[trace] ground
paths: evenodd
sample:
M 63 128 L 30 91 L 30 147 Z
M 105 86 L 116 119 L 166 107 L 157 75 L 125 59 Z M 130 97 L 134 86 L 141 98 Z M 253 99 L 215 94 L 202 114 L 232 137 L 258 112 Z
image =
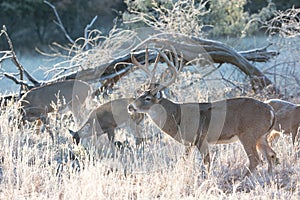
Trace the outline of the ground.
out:
M 268 174 L 266 162 L 261 163 L 254 174 L 248 178 L 241 178 L 242 170 L 247 167 L 248 161 L 245 153 L 239 142 L 227 145 L 216 145 L 211 147 L 212 166 L 209 172 L 202 163 L 201 157 L 197 151 L 186 160 L 182 158 L 184 147 L 162 133 L 153 125 L 149 119 L 145 120 L 142 130 L 149 138 L 144 147 L 135 147 L 131 141 L 131 146 L 122 151 L 117 150 L 115 159 L 108 156 L 99 156 L 92 158 L 83 146 L 74 145 L 67 129 L 74 126 L 72 119 L 64 118 L 58 114 L 52 116 L 50 129 L 54 132 L 55 137 L 53 142 L 47 132 L 37 135 L 33 124 L 26 123 L 20 127 L 20 117 L 16 110 L 16 103 L 12 103 L 6 107 L 0 109 L 0 199 L 180 199 L 248 199 L 252 198 L 281 199 L 298 199 L 300 195 L 300 178 L 298 173 L 300 169 L 299 152 L 298 143 L 293 147 L 289 135 L 284 135 L 274 144 L 273 148 L 277 154 L 280 163 L 274 167 L 273 176 Z M 242 77 L 241 73 L 230 66 L 225 65 L 205 79 L 199 79 L 211 69 L 198 69 L 198 73 L 192 70 L 188 70 L 182 73 L 175 85 L 170 88 L 175 95 L 169 97 L 176 101 L 187 102 L 195 101 L 202 102 L 237 96 L 251 96 L 263 100 L 267 98 L 264 94 L 255 95 L 247 91 L 240 91 L 237 86 L 246 88 L 247 79 Z M 299 71 L 296 70 L 299 63 L 298 40 L 283 40 L 276 38 L 273 48 L 280 50 L 280 56 L 269 63 L 258 64 L 260 68 L 267 73 L 287 96 L 298 96 L 299 86 L 297 79 Z M 116 86 L 117 90 L 110 98 L 127 97 L 133 95 L 133 91 L 137 88 L 142 77 L 139 71 L 125 78 Z M 253 37 L 247 40 L 238 40 L 226 41 L 236 48 L 247 49 L 247 43 L 251 48 L 262 47 L 267 41 L 267 37 Z M 117 130 L 119 141 L 131 137 L 127 130 Z M 234 85 L 221 79 L 222 75 L 227 79 L 233 80 Z M 132 83 L 132 77 L 138 77 L 136 85 Z M 101 149 L 100 154 L 107 151 Z M 74 157 L 71 160 L 70 151 Z M 298 101 L 294 97 L 293 101 Z

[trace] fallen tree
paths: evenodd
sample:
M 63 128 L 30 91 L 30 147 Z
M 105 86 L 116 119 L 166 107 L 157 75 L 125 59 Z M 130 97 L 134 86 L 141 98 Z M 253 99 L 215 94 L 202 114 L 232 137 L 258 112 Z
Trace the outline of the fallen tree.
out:
M 180 55 L 188 62 L 195 60 L 200 56 L 204 54 L 207 59 L 211 58 L 214 63 L 220 63 L 218 64 L 228 63 L 233 65 L 239 69 L 245 74 L 250 77 L 253 90 L 255 91 L 260 90 L 268 86 L 272 85 L 272 81 L 267 77 L 254 65 L 250 63 L 250 61 L 259 62 L 265 62 L 269 61 L 273 57 L 278 55 L 278 52 L 274 51 L 267 51 L 268 46 L 263 48 L 246 51 L 238 52 L 236 50 L 229 46 L 217 41 L 203 39 L 201 38 L 179 34 L 171 34 L 168 33 L 164 34 L 159 34 L 154 36 L 147 39 L 143 42 L 136 48 L 140 48 L 148 45 L 152 43 L 159 48 L 168 48 L 173 51 Z M 279 92 L 274 86 L 273 87 L 273 91 Z
M 227 45 L 218 41 L 208 40 L 180 34 L 159 34 L 151 37 L 143 41 L 139 45 L 132 49 L 132 52 L 95 67 L 64 74 L 60 76 L 46 81 L 42 80 L 38 80 L 31 75 L 20 63 L 17 58 L 11 42 L 5 29 L 1 31 L 6 37 L 10 47 L 10 51 L 5 51 L 6 53 L 0 61 L 10 58 L 19 70 L 19 79 L 12 74 L 4 73 L 7 78 L 13 80 L 15 83 L 30 89 L 46 84 L 50 84 L 58 81 L 65 80 L 76 79 L 92 83 L 101 82 L 101 87 L 94 92 L 98 94 L 114 86 L 122 77 L 136 69 L 131 61 L 131 54 L 133 54 L 138 61 L 142 63 L 145 61 L 145 46 L 151 45 L 169 52 L 179 55 L 183 60 L 185 65 L 193 64 L 198 57 L 203 55 L 214 63 L 222 64 L 223 63 L 230 63 L 239 69 L 245 74 L 250 77 L 253 90 L 255 91 L 260 90 L 271 85 L 273 92 L 279 92 L 276 88 L 272 86 L 272 81 L 250 62 L 266 62 L 278 55 L 278 51 L 267 51 L 268 46 L 262 48 L 239 52 Z M 149 62 L 154 62 L 157 52 L 155 51 L 149 51 Z M 24 80 L 24 75 L 26 76 L 29 82 Z

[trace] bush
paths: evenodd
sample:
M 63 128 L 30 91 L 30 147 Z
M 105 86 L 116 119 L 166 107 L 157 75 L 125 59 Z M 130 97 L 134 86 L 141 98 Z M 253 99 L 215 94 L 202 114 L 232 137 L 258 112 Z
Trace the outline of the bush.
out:
M 203 18 L 208 12 L 206 6 L 207 2 L 203 1 L 197 2 L 193 0 L 179 0 L 174 2 L 171 0 L 153 0 L 143 1 L 146 3 L 141 4 L 142 1 L 132 1 L 126 0 L 125 2 L 128 7 L 128 12 L 123 14 L 123 18 L 124 22 L 130 24 L 130 27 L 133 27 L 146 25 L 154 28 L 164 32 L 178 32 L 186 34 L 198 35 L 202 33 L 203 23 Z
M 246 23 L 249 21 L 249 14 L 246 12 L 244 12 L 244 5 L 246 4 L 246 0 L 233 0 L 229 1 L 225 0 L 211 0 L 210 3 L 210 9 L 211 11 L 207 18 L 207 23 L 211 23 L 214 27 L 213 32 L 212 32 L 214 36 L 227 35 L 239 36 L 244 28 Z
M 258 22 L 271 17 L 271 14 L 274 10 L 274 4 L 271 2 L 257 13 L 251 15 L 245 11 L 245 5 L 247 4 L 247 0 L 233 0 L 229 1 L 225 0 L 212 0 L 208 1 L 200 0 L 179 0 L 175 1 L 169 0 L 150 0 L 144 1 L 140 0 L 134 1 L 124 0 L 128 7 L 128 12 L 123 14 L 124 22 L 131 23 L 131 26 L 142 26 L 141 22 L 149 26 L 162 31 L 171 32 L 178 32 L 192 35 L 203 36 L 204 27 L 214 27 L 210 32 L 211 36 L 222 36 L 226 35 L 233 36 L 239 36 L 247 34 L 252 34 L 258 31 Z M 132 25 L 132 24 L 138 22 L 138 24 Z

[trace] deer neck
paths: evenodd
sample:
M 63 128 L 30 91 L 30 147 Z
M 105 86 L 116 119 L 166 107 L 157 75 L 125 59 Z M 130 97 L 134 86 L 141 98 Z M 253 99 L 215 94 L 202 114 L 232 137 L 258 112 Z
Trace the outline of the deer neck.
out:
M 163 98 L 160 102 L 159 104 L 154 104 L 148 112 L 148 114 L 154 123 L 164 132 L 172 137 L 174 137 L 177 135 L 178 127 L 180 123 L 181 112 L 180 111 L 180 105 L 173 102 L 169 100 Z

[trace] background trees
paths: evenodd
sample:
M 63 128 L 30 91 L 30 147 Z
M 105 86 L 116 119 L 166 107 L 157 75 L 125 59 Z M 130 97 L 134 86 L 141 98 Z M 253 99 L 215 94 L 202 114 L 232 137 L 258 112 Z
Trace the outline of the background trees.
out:
M 57 25 L 53 23 L 55 16 L 51 8 L 45 4 L 43 0 L 0 0 L 0 25 L 6 25 L 7 28 L 16 46 L 19 47 L 26 46 L 30 48 L 43 44 L 48 44 L 54 41 L 63 43 L 67 42 Z M 95 0 L 91 0 L 87 1 L 83 0 L 52 0 L 51 2 L 56 8 L 63 22 L 65 27 L 72 38 L 77 38 L 82 36 L 84 27 L 92 20 L 94 16 L 98 15 L 98 19 L 93 26 L 101 31 L 106 32 L 111 29 L 113 20 L 119 13 L 115 10 L 124 11 L 125 5 L 122 0 L 103 0 L 99 1 Z
M 43 0 L 0 0 L 0 26 L 5 24 L 17 48 L 24 47 L 32 48 L 41 45 L 49 44 L 53 41 L 63 43 L 68 43 L 58 27 L 53 22 L 55 16 L 51 8 L 44 3 Z M 82 36 L 84 28 L 91 20 L 94 16 L 98 15 L 98 20 L 94 23 L 93 27 L 107 34 L 113 25 L 113 21 L 117 16 L 120 21 L 124 12 L 129 13 L 133 11 L 156 14 L 152 4 L 153 0 L 93 0 L 51 0 L 50 2 L 55 6 L 62 20 L 67 31 L 73 39 Z M 284 10 L 293 6 L 300 7 L 300 1 L 296 0 L 285 0 L 287 1 L 273 0 L 264 1 L 258 0 L 234 0 L 230 1 L 218 0 L 211 0 L 204 7 L 210 12 L 204 16 L 200 21 L 201 23 L 214 26 L 212 34 L 215 36 L 227 35 L 238 36 L 245 33 L 244 29 L 247 23 L 252 22 L 257 18 L 264 20 L 271 17 L 274 10 Z M 164 6 L 168 8 L 171 4 L 172 0 L 156 0 L 158 7 Z M 252 26 L 248 27 L 247 34 L 251 34 L 260 29 L 254 23 Z M 194 0 L 195 4 L 199 4 L 205 2 L 200 0 Z

